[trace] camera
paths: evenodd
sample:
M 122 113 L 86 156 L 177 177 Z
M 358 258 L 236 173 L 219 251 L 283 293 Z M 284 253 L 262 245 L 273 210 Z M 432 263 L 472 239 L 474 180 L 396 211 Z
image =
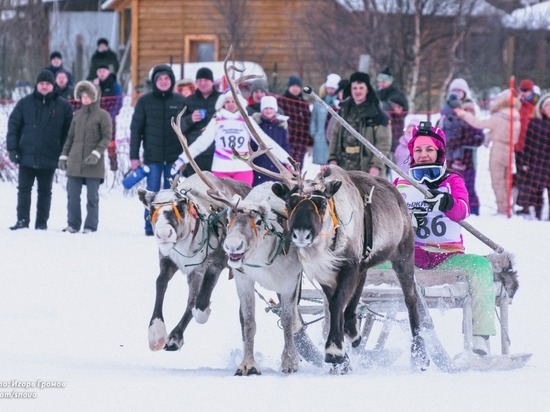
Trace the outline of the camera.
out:
M 418 131 L 421 132 L 427 133 L 431 131 L 432 125 L 430 121 L 421 121 L 419 124 Z

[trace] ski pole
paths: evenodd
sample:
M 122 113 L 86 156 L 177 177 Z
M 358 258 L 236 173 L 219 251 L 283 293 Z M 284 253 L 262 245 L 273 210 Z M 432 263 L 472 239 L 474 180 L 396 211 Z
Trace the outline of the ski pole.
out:
M 397 173 L 401 177 L 406 180 L 417 189 L 425 196 L 430 197 L 434 197 L 427 189 L 404 172 L 394 163 L 348 123 L 331 107 L 309 87 L 305 86 L 303 89 L 304 93 L 310 95 L 326 109 L 340 124 L 387 166 Z M 504 253 L 504 248 L 496 243 L 465 221 L 457 222 L 473 235 L 492 249 L 498 253 Z

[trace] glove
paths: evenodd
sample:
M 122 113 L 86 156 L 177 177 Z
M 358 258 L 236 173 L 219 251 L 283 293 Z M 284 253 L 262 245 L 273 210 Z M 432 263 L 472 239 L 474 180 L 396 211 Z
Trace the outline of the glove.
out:
M 17 151 L 13 150 L 8 152 L 10 162 L 14 164 L 18 164 L 20 159 L 19 154 Z
M 67 161 L 68 157 L 65 155 L 61 155 L 58 161 L 58 168 L 63 171 L 66 171 L 67 167 Z
M 178 157 L 178 158 L 174 163 L 172 166 L 171 171 L 171 175 L 174 176 L 176 175 L 185 164 L 185 161 L 180 157 Z
M 431 198 L 425 198 L 425 202 L 432 205 L 432 210 L 437 210 L 443 212 L 447 212 L 453 207 L 454 203 L 454 198 L 448 193 L 444 193 L 437 190 L 431 189 L 430 192 L 435 196 Z
M 427 210 L 419 208 L 417 208 L 410 210 L 410 211 L 412 222 L 413 227 L 416 229 L 419 227 L 424 226 L 426 222 L 426 219 L 428 212 Z
M 84 164 L 92 166 L 98 164 L 100 156 L 96 150 L 94 150 L 89 156 L 85 158 L 84 163 Z

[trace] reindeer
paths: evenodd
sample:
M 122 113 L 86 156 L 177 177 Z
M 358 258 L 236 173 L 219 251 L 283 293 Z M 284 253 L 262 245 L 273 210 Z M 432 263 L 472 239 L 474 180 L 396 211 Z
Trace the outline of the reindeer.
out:
M 299 171 L 299 164 L 295 164 L 295 171 L 289 171 L 271 154 L 259 136 L 255 135 L 261 150 L 265 152 L 279 169 L 278 174 L 251 164 L 256 170 L 280 181 L 272 186 L 273 193 L 285 202 L 288 215 L 288 228 L 292 242 L 298 249 L 298 255 L 307 276 L 320 284 L 326 299 L 330 316 L 329 330 L 325 348 L 325 362 L 333 365 L 333 373 L 347 373 L 349 360 L 343 345 L 344 335 L 350 340 L 353 347 L 358 347 L 361 337 L 357 330 L 356 308 L 362 292 L 368 268 L 389 260 L 399 279 L 408 309 L 412 338 L 411 353 L 414 364 L 421 369 L 426 369 L 429 363 L 423 339 L 420 335 L 420 317 L 418 307 L 418 298 L 414 277 L 414 238 L 412 225 L 405 202 L 397 190 L 386 180 L 373 177 L 363 172 L 348 172 L 336 166 L 327 166 L 314 180 L 304 180 Z M 234 82 L 228 81 L 232 92 L 236 94 Z M 239 111 L 244 115 L 244 108 L 238 104 Z M 254 130 L 249 124 L 249 128 L 253 134 Z
M 179 175 L 173 180 L 171 188 L 162 190 L 156 193 L 142 189 L 138 191 L 139 198 L 149 210 L 159 250 L 160 273 L 156 282 L 156 296 L 154 308 L 149 327 L 149 348 L 155 351 L 163 349 L 170 351 L 179 350 L 183 344 L 183 334 L 193 316 L 198 323 L 206 323 L 210 314 L 210 298 L 221 271 L 227 266 L 227 258 L 222 246 L 225 237 L 226 215 L 226 205 L 207 195 L 207 190 L 214 190 L 227 196 L 239 195 L 244 197 L 251 188 L 246 184 L 229 179 L 219 179 L 209 172 L 202 176 L 194 175 L 178 184 Z M 186 309 L 181 319 L 174 329 L 167 335 L 163 314 L 163 302 L 168 283 L 178 269 L 187 274 L 189 292 Z M 202 179 L 208 178 L 206 184 Z
M 234 375 L 244 376 L 262 373 L 254 358 L 254 339 L 256 330 L 255 311 L 255 294 L 254 286 L 256 282 L 265 288 L 277 292 L 280 296 L 282 312 L 281 317 L 284 334 L 284 345 L 281 368 L 283 373 L 297 372 L 300 358 L 294 339 L 295 335 L 303 332 L 297 309 L 297 303 L 302 269 L 295 247 L 289 247 L 289 242 L 282 232 L 286 219 L 285 206 L 282 200 L 274 196 L 271 187 L 274 182 L 267 182 L 254 188 L 244 199 L 237 195 L 230 197 L 213 186 L 206 192 L 214 199 L 228 206 L 226 235 L 223 244 L 223 249 L 228 257 L 228 264 L 234 277 L 240 302 L 239 315 L 244 346 L 244 357 Z M 183 111 L 178 116 L 174 129 L 185 151 L 189 155 L 189 149 L 187 141 L 179 126 Z M 194 170 L 203 182 L 208 182 L 210 177 L 193 162 Z M 309 342 L 309 348 L 314 347 L 307 339 L 305 334 L 300 334 L 304 348 Z M 245 161 L 249 163 L 264 152 L 258 151 Z

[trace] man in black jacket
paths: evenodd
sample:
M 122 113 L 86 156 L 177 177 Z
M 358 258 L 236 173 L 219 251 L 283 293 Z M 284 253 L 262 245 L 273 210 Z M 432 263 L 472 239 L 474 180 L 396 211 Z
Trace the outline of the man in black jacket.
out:
M 134 170 L 140 167 L 140 149 L 143 144 L 143 164 L 147 165 L 150 171 L 147 177 L 147 190 L 158 192 L 161 187 L 161 181 L 164 177 L 164 188 L 170 188 L 171 167 L 182 151 L 181 145 L 171 126 L 171 118 L 176 116 L 183 108 L 185 104 L 185 98 L 179 94 L 173 92 L 175 78 L 171 67 L 167 65 L 158 65 L 152 70 L 151 79 L 153 90 L 141 96 L 136 103 L 130 127 L 131 136 L 130 149 L 131 169 Z M 148 236 L 153 235 L 153 229 L 147 218 L 149 211 L 145 210 L 145 232 Z
M 104 65 L 108 66 L 111 72 L 116 76 L 117 76 L 119 69 L 119 62 L 116 53 L 109 48 L 108 40 L 104 38 L 100 38 L 97 42 L 97 48 L 91 58 L 89 72 L 87 78 L 88 81 L 93 81 L 97 76 L 97 70 L 100 66 Z
M 15 230 L 29 227 L 30 218 L 31 192 L 36 178 L 38 191 L 35 229 L 46 230 L 49 217 L 51 204 L 53 178 L 60 154 L 67 135 L 72 118 L 72 109 L 69 103 L 54 92 L 54 77 L 50 70 L 42 70 L 37 77 L 35 89 L 33 93 L 19 100 L 11 114 L 8 122 L 7 145 L 10 161 L 15 164 L 19 164 L 18 199 L 17 208 L 17 223 L 9 229 Z
M 186 99 L 186 104 L 187 108 L 186 115 L 182 117 L 181 127 L 183 132 L 186 136 L 190 145 L 200 136 L 207 125 L 214 115 L 216 102 L 221 93 L 214 88 L 213 72 L 207 67 L 202 67 L 197 71 L 196 78 L 196 91 Z M 201 170 L 211 170 L 215 144 L 214 143 L 205 151 L 194 158 Z M 187 165 L 183 175 L 188 176 L 194 174 L 194 171 L 190 165 Z

